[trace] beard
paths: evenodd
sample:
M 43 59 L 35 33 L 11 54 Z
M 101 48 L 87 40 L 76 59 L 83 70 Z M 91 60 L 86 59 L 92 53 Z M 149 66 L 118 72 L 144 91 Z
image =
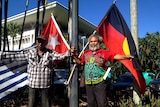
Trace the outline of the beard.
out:
M 89 45 L 89 49 L 92 51 L 95 51 L 99 49 L 100 47 L 100 45 L 98 44 L 96 45 Z

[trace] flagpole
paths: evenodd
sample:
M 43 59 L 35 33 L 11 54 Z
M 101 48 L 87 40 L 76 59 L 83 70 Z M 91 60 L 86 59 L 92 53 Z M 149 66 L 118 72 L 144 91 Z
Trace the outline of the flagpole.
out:
M 39 13 L 40 9 L 39 11 L 40 5 L 40 0 L 38 0 L 37 13 L 36 22 L 35 35 L 35 42 L 36 44 L 36 39 L 38 35 L 39 27 Z
M 70 82 L 72 75 L 73 77 L 74 70 L 76 66 L 76 64 L 74 64 L 74 65 L 71 72 L 67 82 L 66 84 L 67 86 Z M 88 41 L 87 43 L 84 47 L 80 53 L 78 57 L 80 57 L 88 45 L 89 43 Z
M 74 70 L 76 66 L 76 64 L 74 64 L 74 65 L 71 72 L 67 82 L 66 84 L 67 86 L 70 82 L 72 75 L 73 77 Z M 89 41 L 88 41 L 81 51 L 78 57 L 79 58 L 82 54 L 88 45 L 89 43 Z M 96 29 L 95 31 L 91 34 L 95 34 L 96 33 Z
M 7 41 L 8 52 L 9 50 L 9 45 L 8 38 L 7 34 L 8 36 L 7 27 L 7 21 L 8 7 L 8 0 L 5 0 L 4 5 L 5 8 L 4 13 L 4 18 L 5 16 L 4 21 L 4 37 L 3 46 L 3 50 L 4 52 L 6 47 L 6 43 Z
M 2 29 L 2 0 L 0 0 L 0 28 Z M 2 31 L 1 29 L 0 31 L 0 50 L 1 52 L 2 40 Z
M 75 46 L 77 49 L 78 45 L 77 43 L 78 33 L 78 0 L 67 0 L 69 1 L 68 5 L 69 3 L 69 16 L 68 14 L 69 18 L 68 18 L 69 20 L 68 25 L 70 44 L 71 46 Z M 76 107 L 80 106 L 78 104 L 78 72 L 74 72 L 73 75 L 72 79 L 71 84 L 68 85 L 68 89 L 69 103 L 69 107 Z M 73 66 L 71 63 L 70 65 L 71 69 Z M 78 71 L 78 69 L 75 69 L 75 71 Z
M 22 26 L 20 39 L 19 42 L 19 49 L 21 49 L 22 36 L 23 36 L 24 27 L 26 19 L 26 15 L 28 8 L 28 4 L 29 4 L 28 0 L 26 0 L 26 4 L 24 17 Z

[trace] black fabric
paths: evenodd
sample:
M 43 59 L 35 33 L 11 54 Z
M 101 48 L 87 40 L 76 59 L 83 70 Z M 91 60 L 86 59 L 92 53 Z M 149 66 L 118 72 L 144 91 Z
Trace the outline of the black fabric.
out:
M 106 81 L 102 81 L 101 83 L 94 85 L 86 85 L 86 89 L 87 97 L 88 106 L 86 107 L 108 107 L 107 98 L 107 86 Z

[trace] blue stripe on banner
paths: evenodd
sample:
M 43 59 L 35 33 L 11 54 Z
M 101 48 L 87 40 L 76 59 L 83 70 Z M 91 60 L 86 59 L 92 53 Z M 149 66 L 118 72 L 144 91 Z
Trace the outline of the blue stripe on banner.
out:
M 25 73 L 24 73 L 26 70 L 28 62 L 26 61 L 16 61 L 9 59 L 2 59 L 4 60 L 0 61 L 0 102 L 3 101 L 4 101 L 11 97 L 11 95 L 15 93 L 16 91 L 17 93 L 19 88 L 20 90 L 20 88 L 28 86 L 27 83 L 28 85 L 28 75 Z M 31 49 L 33 47 L 32 45 Z M 13 52 L 15 52 L 14 50 Z
M 0 75 L 1 75 L 10 71 L 18 68 L 26 65 L 26 67 L 28 63 L 26 62 L 19 65 L 16 65 L 5 70 L 1 71 L 0 70 Z
M 0 84 L 1 84 L 8 81 L 9 80 L 14 78 L 24 73 L 22 72 L 16 72 L 18 73 L 14 73 L 14 75 L 12 75 L 6 78 L 3 78 L 1 81 L 0 79 Z
M 0 103 L 1 102 L 5 101 L 11 98 L 13 94 L 16 94 L 16 92 L 20 93 L 18 91 L 20 90 L 17 90 L 7 95 L 0 99 Z M 23 89 L 28 87 L 29 86 L 25 86 L 23 87 L 18 89 L 22 89 L 23 88 Z
M 0 90 L 0 93 L 4 92 L 9 89 L 17 85 L 17 84 L 21 84 L 20 83 L 27 80 L 29 78 L 27 76 L 11 84 L 4 88 Z
M 12 93 L 0 99 L 0 102 L 5 101 L 9 99 L 11 97 Z

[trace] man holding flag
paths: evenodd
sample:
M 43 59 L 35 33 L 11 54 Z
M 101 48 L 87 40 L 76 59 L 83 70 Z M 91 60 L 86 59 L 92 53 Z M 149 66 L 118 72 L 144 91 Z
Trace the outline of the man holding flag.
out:
M 43 30 L 41 34 L 37 37 L 37 44 L 28 49 L 19 51 L 20 52 L 3 52 L 1 56 L 2 56 L 2 60 L 4 58 L 10 58 L 16 60 L 27 60 L 28 62 L 27 73 L 28 71 L 28 76 L 29 84 L 28 82 L 29 88 L 29 103 L 28 107 L 36 107 L 37 102 L 36 101 L 38 94 L 37 96 L 37 92 L 40 92 L 41 96 L 41 107 L 49 107 L 48 97 L 48 93 L 49 89 L 52 84 L 54 67 L 54 61 L 57 60 L 61 60 L 68 56 L 69 56 L 69 49 L 67 45 L 65 40 L 61 34 L 57 24 L 53 16 L 52 16 L 48 22 L 46 26 Z
M 101 37 L 97 34 L 94 34 L 89 37 L 89 49 L 85 50 L 81 57 L 79 58 L 78 59 L 77 54 L 73 46 L 71 49 L 71 52 L 76 62 L 81 65 L 85 67 L 84 68 L 85 84 L 87 97 L 88 107 L 106 107 L 108 106 L 107 101 L 107 81 L 103 78 L 105 74 L 106 70 L 106 62 L 108 61 L 112 62 L 115 60 L 120 60 L 131 59 L 134 57 L 130 55 L 124 55 L 116 54 L 107 50 L 101 49 L 100 46 L 101 42 L 103 41 Z
M 140 62 L 138 58 L 138 56 L 135 44 L 130 31 L 123 17 L 118 9 L 115 4 L 112 4 L 112 5 L 107 13 L 99 25 L 96 30 L 102 37 L 104 41 L 104 43 L 110 51 L 124 55 L 130 55 L 130 54 L 134 56 L 135 57 L 131 60 L 133 61 L 127 60 L 121 60 L 120 62 L 131 72 L 134 77 L 134 89 L 138 94 L 140 98 L 142 94 L 143 96 L 146 90 L 146 84 L 144 78 L 142 74 L 142 70 Z

